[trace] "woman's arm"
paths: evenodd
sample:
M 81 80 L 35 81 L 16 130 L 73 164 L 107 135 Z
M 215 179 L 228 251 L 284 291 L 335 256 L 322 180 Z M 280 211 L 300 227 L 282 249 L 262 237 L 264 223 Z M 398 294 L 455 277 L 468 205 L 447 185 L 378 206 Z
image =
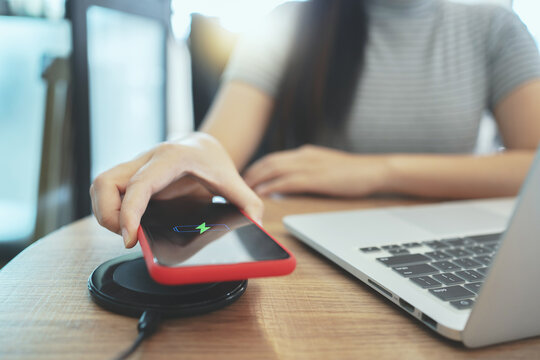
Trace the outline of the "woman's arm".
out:
M 255 87 L 236 81 L 230 81 L 221 88 L 209 112 L 201 126 L 200 131 L 210 134 L 218 140 L 227 151 L 238 169 L 242 169 L 257 150 L 268 124 L 270 115 L 273 105 L 273 98 Z
M 499 154 L 486 156 L 458 155 L 452 156 L 436 155 L 398 155 L 392 156 L 388 159 L 389 173 L 390 180 L 383 192 L 393 192 L 426 197 L 449 198 L 476 198 L 506 196 L 515 195 L 519 189 L 532 160 L 534 153 L 530 151 L 523 151 L 511 150 Z
M 485 156 L 463 155 L 424 155 L 402 154 L 376 155 L 356 155 L 320 147 L 307 146 L 299 149 L 272 154 L 260 160 L 247 170 L 245 174 L 246 182 L 259 194 L 301 192 L 317 193 L 338 196 L 361 196 L 376 193 L 396 193 L 419 196 L 443 198 L 471 198 L 504 196 L 516 194 L 527 172 L 540 139 L 540 81 L 533 81 L 515 90 L 495 107 L 495 115 L 506 149 L 501 153 Z
M 389 158 L 389 166 L 391 179 L 388 190 L 422 196 L 460 198 L 504 196 L 516 194 L 528 171 L 536 149 L 540 141 L 540 81 L 537 80 L 526 84 L 515 90 L 498 104 L 495 109 L 494 114 L 506 149 L 498 154 L 487 156 L 415 156 L 397 155 Z

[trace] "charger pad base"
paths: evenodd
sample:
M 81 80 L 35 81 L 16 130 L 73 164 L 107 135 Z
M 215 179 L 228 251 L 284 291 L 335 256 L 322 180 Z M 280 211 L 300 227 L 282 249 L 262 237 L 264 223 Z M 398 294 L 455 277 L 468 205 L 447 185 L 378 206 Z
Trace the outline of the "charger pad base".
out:
M 234 302 L 245 292 L 247 285 L 247 280 L 189 285 L 173 286 L 162 285 L 154 281 L 149 274 L 143 258 L 139 253 L 120 256 L 105 262 L 96 268 L 88 279 L 88 289 L 93 299 L 97 304 L 110 311 L 130 316 L 139 317 L 145 310 L 152 310 L 160 312 L 163 316 L 180 317 L 198 315 L 213 311 L 224 307 Z

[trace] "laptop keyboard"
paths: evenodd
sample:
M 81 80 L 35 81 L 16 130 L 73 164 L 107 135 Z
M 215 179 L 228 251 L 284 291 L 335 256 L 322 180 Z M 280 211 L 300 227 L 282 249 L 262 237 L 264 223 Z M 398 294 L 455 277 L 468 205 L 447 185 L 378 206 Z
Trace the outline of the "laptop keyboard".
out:
M 501 233 L 493 234 L 419 242 L 414 242 L 396 245 L 387 245 L 379 247 L 365 247 L 360 249 L 363 253 L 377 255 L 388 255 L 377 257 L 377 260 L 441 300 L 449 303 L 457 309 L 468 309 L 473 306 L 476 296 L 479 292 L 493 256 L 499 245 Z

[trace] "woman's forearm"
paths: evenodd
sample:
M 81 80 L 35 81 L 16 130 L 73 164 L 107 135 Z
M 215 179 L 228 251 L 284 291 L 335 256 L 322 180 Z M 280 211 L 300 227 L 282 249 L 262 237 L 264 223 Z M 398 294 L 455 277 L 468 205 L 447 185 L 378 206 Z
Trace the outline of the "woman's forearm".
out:
M 255 152 L 261 141 L 268 123 L 273 105 L 273 99 L 262 91 L 250 85 L 235 81 L 228 82 L 220 89 L 215 101 L 201 126 L 200 131 L 210 134 L 219 141 L 226 150 L 238 169 L 243 169 Z
M 380 192 L 387 193 L 397 193 L 417 196 L 443 198 L 476 198 L 506 196 L 516 195 L 526 175 L 534 157 L 534 151 L 520 150 L 513 150 L 485 156 L 463 155 L 427 155 L 403 154 L 389 155 L 385 157 L 388 170 Z
M 358 197 L 379 193 L 386 194 L 390 193 L 437 198 L 472 198 L 509 196 L 517 193 L 527 172 L 534 155 L 533 150 L 512 151 L 486 156 L 462 155 L 388 154 L 373 155 L 355 154 L 318 146 L 309 145 L 296 149 L 273 153 L 258 160 L 245 171 L 244 178 L 248 185 L 261 195 L 276 193 L 313 193 L 333 196 Z

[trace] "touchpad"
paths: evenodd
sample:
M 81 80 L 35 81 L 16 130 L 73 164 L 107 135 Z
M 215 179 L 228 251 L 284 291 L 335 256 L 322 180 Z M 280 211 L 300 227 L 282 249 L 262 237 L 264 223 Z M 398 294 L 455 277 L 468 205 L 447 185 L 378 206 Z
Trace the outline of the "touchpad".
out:
M 507 227 L 508 218 L 503 215 L 475 205 L 471 203 L 467 204 L 462 204 L 443 203 L 443 204 L 424 207 L 417 207 L 399 208 L 388 210 L 391 214 L 401 219 L 412 223 L 428 231 L 436 234 L 440 236 L 452 236 L 469 235 L 502 231 Z

